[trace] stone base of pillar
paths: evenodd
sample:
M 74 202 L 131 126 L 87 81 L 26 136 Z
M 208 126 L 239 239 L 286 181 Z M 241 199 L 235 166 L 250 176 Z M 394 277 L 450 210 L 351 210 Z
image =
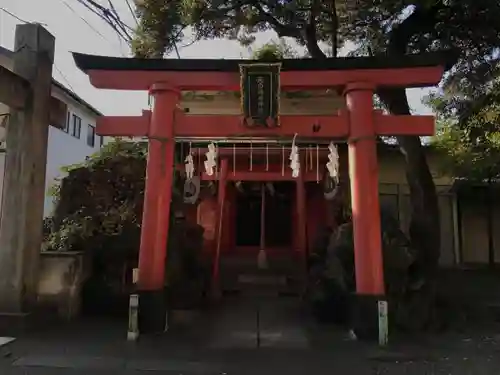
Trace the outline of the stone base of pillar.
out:
M 12 336 L 17 337 L 36 328 L 35 326 L 33 315 L 30 313 L 25 313 L 21 312 L 17 313 L 12 313 L 0 312 L 0 336 Z
M 165 332 L 168 326 L 167 311 L 167 293 L 166 289 L 159 289 L 161 290 L 147 291 L 139 291 L 139 304 L 138 325 L 140 334 L 156 334 Z
M 213 280 L 210 289 L 210 302 L 214 304 L 218 303 L 222 299 L 223 293 L 222 289 L 220 285 L 220 282 L 218 281 Z
M 353 299 L 352 320 L 352 327 L 358 339 L 362 340 L 379 341 L 379 333 L 378 300 L 385 300 L 384 296 L 366 295 L 356 294 Z

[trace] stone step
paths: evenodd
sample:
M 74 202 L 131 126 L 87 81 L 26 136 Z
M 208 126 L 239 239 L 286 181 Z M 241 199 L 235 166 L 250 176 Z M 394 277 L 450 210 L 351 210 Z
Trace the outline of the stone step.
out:
M 281 280 L 295 279 L 299 278 L 299 272 L 295 269 L 275 271 L 271 270 L 258 270 L 254 268 L 244 269 L 227 269 L 221 268 L 221 278 L 232 282 L 245 283 L 274 284 L 284 282 Z
M 280 275 L 273 275 L 251 274 L 240 274 L 237 279 L 239 284 L 255 285 L 268 286 L 287 286 L 287 277 Z
M 283 254 L 269 253 L 267 259 L 267 267 L 263 269 L 259 269 L 258 261 L 256 253 L 252 254 L 247 253 L 229 254 L 221 257 L 220 269 L 221 273 L 221 284 L 222 290 L 228 293 L 250 292 L 265 293 L 273 295 L 296 295 L 300 287 L 300 275 L 301 263 L 296 253 L 289 252 Z
M 286 262 L 270 260 L 267 261 L 267 267 L 263 269 L 259 269 L 259 265 L 256 258 L 252 260 L 245 262 L 244 261 L 234 262 L 221 262 L 220 267 L 221 271 L 227 271 L 233 273 L 247 273 L 257 271 L 263 274 L 275 274 L 277 273 L 282 274 L 295 273 L 299 269 L 300 263 L 293 261 L 288 261 Z
M 253 265 L 257 264 L 258 260 L 258 253 L 251 254 L 232 254 L 222 255 L 220 259 L 221 264 L 232 266 Z M 299 262 L 299 257 L 295 254 L 288 254 L 284 255 L 278 254 L 266 253 L 267 262 L 274 265 L 278 266 L 283 265 L 291 265 L 295 264 Z
M 237 275 L 227 275 L 221 278 L 221 282 L 222 290 L 226 293 L 246 293 L 274 295 L 291 295 L 295 296 L 300 294 L 300 283 L 294 278 L 288 275 L 253 273 L 244 273 Z

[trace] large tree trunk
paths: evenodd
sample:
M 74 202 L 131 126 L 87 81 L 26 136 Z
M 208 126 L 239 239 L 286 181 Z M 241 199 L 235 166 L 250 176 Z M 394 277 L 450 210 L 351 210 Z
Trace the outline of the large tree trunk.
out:
M 408 184 L 410 189 L 411 207 L 411 219 L 409 231 L 411 242 L 419 251 L 419 264 L 426 274 L 428 279 L 432 279 L 437 266 L 440 253 L 440 229 L 439 208 L 435 185 L 427 162 L 424 150 L 419 137 L 415 136 L 398 136 L 397 140 L 406 162 L 406 171 Z M 436 26 L 438 13 L 445 6 L 440 2 L 436 2 L 432 7 L 418 7 L 400 24 L 393 27 L 390 34 L 387 50 L 387 55 L 396 58 L 407 53 L 408 43 L 414 35 L 432 31 Z M 393 115 L 409 115 L 410 111 L 405 90 L 400 88 L 379 90 L 378 95 L 384 104 Z
M 437 267 L 440 251 L 440 227 L 439 208 L 435 185 L 427 162 L 424 148 L 421 143 L 420 138 L 416 136 L 398 136 L 397 140 L 405 159 L 407 181 L 410 189 L 411 217 L 409 232 L 412 244 L 419 252 L 419 263 L 428 278 L 432 278 Z M 404 89 L 386 89 L 378 92 L 379 97 L 393 115 L 406 115 L 410 114 L 406 93 Z
M 435 185 L 427 162 L 424 150 L 419 137 L 415 136 L 397 136 L 399 146 L 405 158 L 407 181 L 410 189 L 411 217 L 409 232 L 410 238 L 414 247 L 419 250 L 419 267 L 426 275 L 428 279 L 432 279 L 437 266 L 440 253 L 440 229 L 439 208 Z M 438 4 L 434 7 L 423 9 L 417 9 L 401 24 L 392 30 L 387 54 L 396 57 L 405 54 L 407 45 L 409 40 L 416 30 L 431 29 L 435 25 L 437 12 L 442 5 Z M 380 90 L 377 93 L 384 104 L 393 115 L 409 115 L 410 111 L 405 90 L 396 88 Z M 313 4 L 308 23 L 303 29 L 302 34 L 303 41 L 312 58 L 323 59 L 327 57 L 319 47 L 316 32 L 316 0 Z M 333 39 L 337 37 L 335 29 Z
M 439 208 L 435 185 L 426 158 L 425 152 L 418 136 L 400 136 L 396 139 L 405 158 L 406 174 L 410 191 L 411 211 L 411 217 L 409 233 L 412 244 L 419 252 L 419 267 L 426 275 L 428 280 L 433 277 L 440 254 L 440 229 Z M 381 100 L 391 113 L 397 115 L 411 115 L 405 89 L 384 89 L 377 92 Z M 312 48 L 318 46 L 314 38 L 309 37 L 309 42 L 306 38 L 306 45 L 312 57 L 318 59 L 327 58 L 318 48 Z
M 417 267 L 411 271 L 410 277 L 416 277 L 415 289 L 406 302 L 406 309 L 408 313 L 409 325 L 419 331 L 434 321 L 435 274 L 440 254 L 440 227 L 439 208 L 435 185 L 426 158 L 425 151 L 418 136 L 398 136 L 397 140 L 401 151 L 405 158 L 406 174 L 410 192 L 411 220 L 409 230 L 409 234 L 412 245 L 418 252 Z M 438 3 L 434 7 L 421 9 L 417 8 L 403 23 L 392 29 L 387 52 L 387 56 L 397 57 L 405 54 L 408 43 L 411 38 L 417 31 L 422 32 L 433 29 L 436 22 L 436 16 L 442 4 Z M 409 115 L 410 111 L 405 90 L 400 88 L 378 90 L 378 94 L 383 103 L 393 115 Z M 319 49 L 315 31 L 315 14 L 314 7 L 308 24 L 304 29 L 303 41 L 312 57 L 318 59 L 326 58 L 325 54 Z M 424 285 L 419 282 L 425 280 Z

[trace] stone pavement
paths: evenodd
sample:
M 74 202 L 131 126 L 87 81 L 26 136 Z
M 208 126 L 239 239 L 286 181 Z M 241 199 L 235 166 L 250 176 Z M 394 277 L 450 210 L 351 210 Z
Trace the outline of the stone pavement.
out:
M 77 345 L 73 344 L 65 348 L 58 347 L 59 354 L 55 353 L 53 343 L 48 344 L 38 343 L 38 347 L 32 346 L 29 354 L 19 356 L 13 347 L 13 357 L 0 360 L 0 375 L 77 375 L 152 374 L 215 375 L 230 374 L 241 375 L 251 374 L 272 375 L 285 373 L 292 375 L 307 374 L 316 375 L 336 373 L 406 375 L 436 374 L 477 375 L 497 375 L 500 371 L 499 340 L 485 337 L 470 339 L 447 337 L 447 346 L 437 344 L 439 340 L 426 347 L 422 345 L 384 350 L 380 350 L 373 346 L 360 343 L 344 342 L 332 343 L 332 349 L 236 349 L 230 350 L 212 349 L 201 352 L 181 353 L 170 352 L 168 347 L 157 346 L 155 350 L 149 350 L 139 344 L 127 351 L 102 353 L 88 353 L 88 348 L 82 348 L 85 352 L 77 353 Z
M 306 374 L 317 375 L 337 373 L 342 374 L 378 374 L 399 375 L 403 374 L 414 375 L 436 374 L 475 375 L 498 375 L 500 368 L 500 361 L 498 357 L 498 347 L 467 351 L 465 347 L 448 352 L 421 354 L 371 350 L 350 346 L 350 350 L 313 351 L 306 349 L 295 350 L 245 349 L 238 351 L 218 351 L 208 352 L 194 360 L 176 358 L 165 352 L 162 357 L 140 359 L 117 357 L 91 357 L 71 355 L 57 357 L 32 355 L 14 359 L 12 365 L 6 362 L 0 365 L 0 374 L 5 375 L 87 375 L 144 374 L 223 375 L 245 375 L 256 374 L 263 375 L 288 374 L 293 375 Z
M 269 375 L 283 374 L 292 375 L 352 374 L 423 375 L 429 374 L 464 375 L 498 375 L 500 371 L 500 335 L 495 335 L 495 331 L 500 333 L 500 327 L 490 327 L 481 333 L 467 334 L 450 333 L 433 336 L 408 338 L 405 342 L 395 340 L 389 348 L 381 350 L 374 344 L 352 341 L 348 341 L 346 333 L 322 326 L 298 324 L 301 319 L 301 312 L 296 310 L 292 301 L 281 300 L 278 305 L 265 301 L 264 307 L 258 309 L 259 317 L 251 313 L 256 305 L 251 302 L 239 303 L 232 301 L 231 309 L 225 308 L 187 329 L 176 328 L 163 335 L 142 338 L 138 343 L 126 343 L 126 322 L 92 321 L 60 326 L 49 331 L 41 331 L 19 339 L 10 346 L 11 355 L 0 358 L 0 375 L 157 375 L 244 375 L 248 374 Z M 255 333 L 258 326 L 260 339 Z

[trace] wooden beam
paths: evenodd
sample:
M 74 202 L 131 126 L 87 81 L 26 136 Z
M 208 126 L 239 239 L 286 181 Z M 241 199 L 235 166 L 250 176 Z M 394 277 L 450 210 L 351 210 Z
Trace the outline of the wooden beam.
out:
M 291 170 L 287 164 L 283 175 L 281 172 L 265 171 L 229 171 L 227 176 L 227 180 L 232 181 L 296 181 L 297 179 L 292 177 Z M 316 171 L 302 171 L 304 182 L 317 181 L 317 175 Z M 219 180 L 218 175 L 214 175 L 210 176 L 203 172 L 200 178 L 204 181 L 215 181 Z M 322 173 L 320 173 L 320 181 L 322 176 Z M 323 169 L 324 165 L 321 166 Z M 287 160 L 288 163 L 288 157 Z
M 25 79 L 3 66 L 0 66 L 0 102 L 15 110 L 20 110 L 24 109 L 30 90 L 30 83 Z M 49 114 L 50 118 L 50 124 L 58 128 L 64 128 L 66 122 L 67 104 L 52 96 L 49 104 L 50 110 Z
M 299 116 L 295 115 L 281 116 L 280 120 L 281 126 L 277 128 L 246 128 L 241 122 L 241 117 L 232 115 L 189 115 L 178 112 L 175 123 L 175 136 L 179 138 L 186 137 L 228 138 L 245 136 L 250 137 L 287 137 L 292 138 L 296 134 L 302 138 L 343 138 L 348 136 L 348 117 L 345 111 L 336 116 Z M 435 121 L 433 116 L 401 116 L 385 115 L 375 111 L 375 125 L 376 133 L 381 136 L 412 135 L 429 136 L 434 134 Z M 97 134 L 105 136 L 116 136 L 147 137 L 149 133 L 150 111 L 143 111 L 142 116 L 110 116 L 97 118 Z
M 435 120 L 434 116 L 404 115 L 386 115 L 376 112 L 375 113 L 375 131 L 377 135 L 384 136 L 412 135 L 425 136 L 430 136 L 435 134 Z
M 243 125 L 241 117 L 228 115 L 220 116 L 211 115 L 205 116 L 177 114 L 175 124 L 175 136 L 179 138 L 186 137 L 198 137 L 225 138 L 246 136 L 251 137 L 293 137 L 296 133 L 300 137 L 327 138 L 336 138 L 348 136 L 348 116 L 344 114 L 337 116 L 281 116 L 280 120 L 281 126 L 277 128 L 248 128 Z M 148 136 L 150 115 L 145 111 L 142 116 L 116 116 L 102 117 L 97 120 L 97 134 L 107 136 L 126 136 L 137 137 Z
M 232 145 L 228 143 L 228 147 L 218 147 L 218 156 L 223 157 L 221 156 L 238 157 L 248 157 L 252 152 L 254 156 L 264 157 L 267 155 L 276 159 L 276 157 L 281 157 L 283 150 L 281 145 L 274 145 L 270 144 L 266 151 L 265 144 L 257 145 L 250 147 L 236 147 L 233 151 Z M 193 156 L 199 155 L 204 158 L 207 151 L 206 147 L 195 147 L 193 146 L 191 151 Z M 329 155 L 328 145 L 322 143 L 319 147 L 318 154 L 320 158 L 325 158 Z M 311 152 L 309 147 L 303 146 L 299 147 L 301 153 L 306 153 L 309 155 L 312 151 L 313 158 L 316 159 L 316 145 L 312 145 Z M 291 144 L 284 146 L 284 149 L 287 159 L 290 152 Z
M 55 97 L 51 97 L 49 107 L 49 124 L 59 129 L 64 129 L 66 125 L 68 108 L 66 103 L 60 100 Z M 11 107 L 11 109 L 15 109 L 15 107 Z M 21 107 L 16 108 L 20 108 L 19 110 L 23 109 Z M 0 86 L 1 88 L 1 83 Z
M 151 111 L 147 110 L 143 110 L 141 116 L 102 116 L 97 118 L 96 123 L 96 134 L 103 136 L 142 137 L 148 136 L 149 132 L 149 126 L 151 118 Z
M 4 67 L 0 65 L 0 102 L 3 103 L 9 107 L 18 110 L 23 109 L 30 90 L 30 85 L 28 81 Z
M 45 183 L 49 119 L 49 110 L 51 99 L 52 75 L 55 41 L 53 36 L 39 24 L 28 23 L 16 26 L 13 74 L 24 77 L 32 77 L 30 84 L 30 94 L 26 97 L 23 111 L 11 108 L 9 121 L 10 125 L 6 129 L 6 138 L 7 150 L 5 160 L 4 186 L 0 228 L 0 312 L 11 313 L 20 313 L 33 308 L 37 301 L 39 261 L 42 241 L 42 225 L 45 197 Z
M 274 128 L 247 128 L 242 123 L 242 117 L 238 116 L 211 116 L 181 115 L 176 122 L 175 136 L 180 137 L 203 137 L 224 138 L 239 137 L 243 136 L 252 137 L 286 137 L 293 138 L 295 134 L 302 138 L 338 138 L 347 136 L 348 132 L 348 119 L 347 115 L 334 116 L 303 116 L 297 115 L 280 117 L 280 127 Z
M 330 89 L 334 87 L 344 86 L 350 82 L 364 82 L 373 84 L 377 87 L 423 87 L 436 85 L 441 79 L 444 69 L 440 66 L 426 67 L 383 69 L 336 70 L 324 71 L 283 71 L 280 75 L 280 83 L 283 90 L 307 90 Z M 93 86 L 104 89 L 127 90 L 149 90 L 156 82 L 167 82 L 172 86 L 184 91 L 240 91 L 240 74 L 230 72 L 179 72 L 157 71 L 135 71 L 89 70 L 87 73 Z
M 50 100 L 49 111 L 49 124 L 59 129 L 64 129 L 66 124 L 67 118 L 67 113 L 68 109 L 66 103 L 52 96 Z

